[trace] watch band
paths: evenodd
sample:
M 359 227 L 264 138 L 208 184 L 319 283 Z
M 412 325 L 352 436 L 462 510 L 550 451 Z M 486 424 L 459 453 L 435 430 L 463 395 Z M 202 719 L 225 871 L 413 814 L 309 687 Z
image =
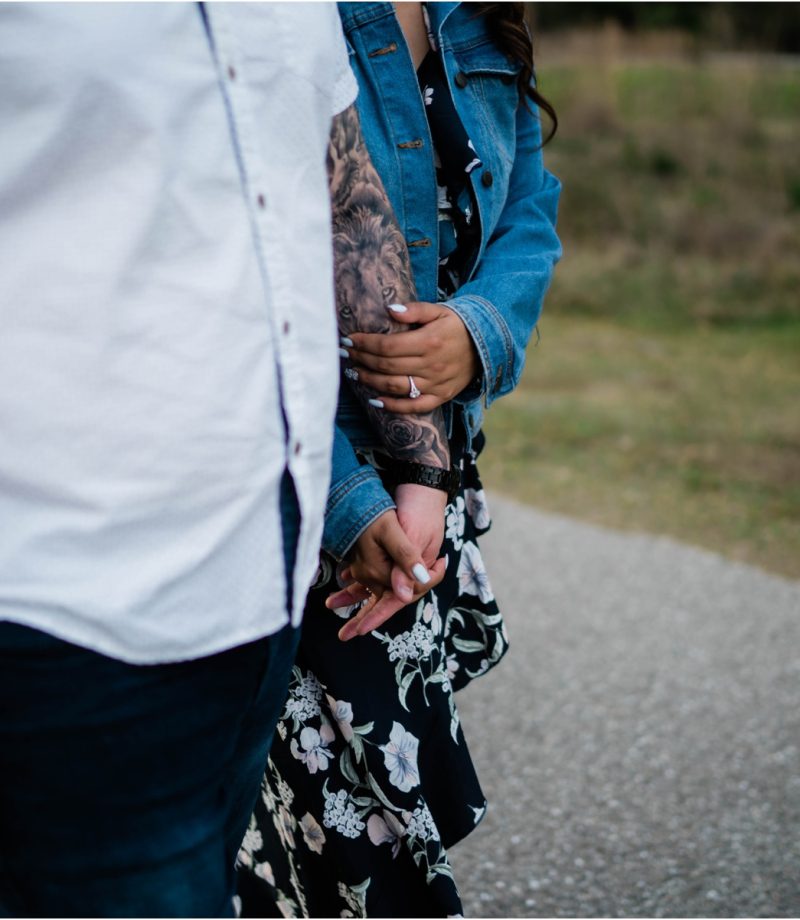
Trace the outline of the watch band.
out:
M 393 479 L 395 485 L 404 484 L 418 484 L 446 492 L 448 496 L 448 501 L 452 502 L 458 493 L 461 482 L 460 469 L 454 465 L 447 469 L 411 462 L 398 461 L 393 464 Z

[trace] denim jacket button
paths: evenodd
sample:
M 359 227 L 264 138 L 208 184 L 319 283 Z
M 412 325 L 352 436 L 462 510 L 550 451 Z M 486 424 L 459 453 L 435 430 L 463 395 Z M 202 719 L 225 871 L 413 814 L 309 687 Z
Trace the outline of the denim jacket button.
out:
M 465 88 L 469 81 L 467 75 L 463 72 L 460 71 L 456 73 L 454 80 L 456 84 L 459 88 Z
M 493 176 L 490 170 L 486 169 L 488 170 L 484 170 L 481 176 L 481 184 L 486 188 L 492 187 L 493 181 Z

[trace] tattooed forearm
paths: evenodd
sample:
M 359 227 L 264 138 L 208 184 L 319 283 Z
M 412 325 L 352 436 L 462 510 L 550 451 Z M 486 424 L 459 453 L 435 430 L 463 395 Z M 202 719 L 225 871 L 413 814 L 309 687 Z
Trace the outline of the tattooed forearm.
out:
M 333 219 L 335 288 L 340 333 L 361 332 L 399 333 L 409 328 L 392 320 L 386 307 L 393 302 L 406 303 L 416 299 L 407 247 L 379 176 L 373 166 L 364 142 L 356 108 L 352 105 L 334 119 L 329 145 L 328 162 Z M 398 416 L 369 405 L 368 400 L 378 394 L 348 376 L 348 381 L 363 404 L 384 445 L 395 458 L 446 468 L 451 460 L 441 408 L 426 414 Z

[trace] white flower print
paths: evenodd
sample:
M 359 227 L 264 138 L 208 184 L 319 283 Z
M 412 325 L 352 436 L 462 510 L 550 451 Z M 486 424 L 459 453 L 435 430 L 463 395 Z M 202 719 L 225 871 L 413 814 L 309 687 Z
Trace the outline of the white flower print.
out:
M 446 672 L 448 680 L 452 681 L 455 677 L 460 665 L 455 655 L 449 655 L 446 660 Z
M 293 716 L 301 721 L 305 721 L 316 716 L 320 713 L 320 702 L 323 694 L 323 690 L 317 679 L 313 674 L 309 673 L 290 689 L 290 694 L 286 704 L 285 716 Z
M 325 801 L 323 823 L 325 827 L 334 828 L 346 837 L 353 839 L 357 838 L 366 825 L 359 819 L 355 811 L 355 807 L 345 790 L 340 790 L 336 793 L 331 793 L 324 789 Z
M 434 635 L 440 634 L 442 630 L 442 619 L 439 612 L 439 606 L 438 597 L 435 592 L 431 592 L 419 602 L 422 607 L 422 618 L 424 623 L 428 625 Z
M 334 740 L 334 731 L 328 724 L 323 724 L 319 731 L 307 725 L 300 733 L 300 745 L 297 744 L 297 740 L 293 738 L 290 745 L 291 754 L 297 759 L 305 763 L 310 773 L 314 774 L 319 770 L 327 770 L 329 761 L 333 758 L 333 754 L 328 748 L 329 743 Z
M 486 812 L 486 804 L 480 807 L 470 806 L 474 814 L 474 821 L 475 825 L 479 824 L 483 818 Z
M 394 722 L 388 744 L 379 746 L 384 754 L 385 767 L 390 773 L 389 779 L 392 784 L 402 791 L 407 792 L 413 787 L 419 785 L 419 776 L 417 760 L 419 741 L 398 722 Z
M 353 737 L 353 731 L 352 722 L 353 716 L 352 705 L 348 702 L 340 700 L 336 700 L 331 696 L 326 694 L 326 698 L 332 714 L 344 739 L 349 742 Z
M 282 802 L 288 807 L 294 802 L 294 792 L 281 776 L 277 776 L 277 788 L 278 794 Z
M 484 490 L 465 489 L 464 493 L 464 497 L 466 501 L 466 509 L 476 528 L 480 530 L 485 530 L 489 526 L 491 522 L 489 510 Z
M 431 654 L 434 646 L 434 635 L 422 622 L 416 622 L 410 631 L 406 631 L 388 640 L 387 646 L 390 661 L 405 659 L 414 659 L 425 658 Z
M 310 813 L 306 813 L 300 821 L 300 827 L 303 833 L 303 839 L 307 846 L 315 853 L 321 854 L 324 844 L 326 840 L 324 832 L 319 824 L 316 820 Z
M 468 594 L 477 595 L 484 604 L 492 601 L 494 597 L 480 552 L 476 544 L 467 541 L 462 548 L 457 574 L 460 592 Z
M 463 538 L 465 526 L 465 502 L 463 497 L 459 495 L 452 504 L 449 504 L 446 509 L 446 537 L 452 540 L 455 550 L 460 550 L 463 544 Z
M 254 874 L 264 880 L 273 887 L 275 887 L 275 880 L 273 871 L 270 862 L 264 862 L 262 863 L 257 863 L 254 868 Z
M 410 815 L 404 812 L 404 818 L 407 818 L 407 832 L 409 836 L 419 838 L 426 841 L 430 840 L 439 841 L 440 837 L 439 833 L 431 813 L 427 805 L 423 804 L 415 809 Z
M 376 814 L 371 815 L 367 823 L 367 830 L 369 838 L 374 845 L 379 846 L 387 842 L 392 844 L 392 858 L 397 858 L 401 845 L 401 838 L 406 834 L 406 829 L 402 822 L 393 814 L 387 810 L 383 808 L 383 816 Z
M 263 847 L 263 838 L 260 830 L 257 829 L 254 822 L 251 817 L 251 823 L 246 832 L 241 847 L 247 854 L 252 854 L 259 850 Z
M 341 917 L 367 917 L 366 904 L 366 892 L 371 880 L 369 878 L 358 885 L 350 887 L 341 882 L 338 883 L 338 893 L 344 900 L 350 910 L 343 910 L 340 914 Z
M 468 140 L 468 148 L 472 150 L 475 156 L 471 161 L 465 168 L 465 172 L 468 174 L 472 172 L 476 168 L 482 165 L 482 161 L 478 156 L 473 144 L 471 140 Z
M 431 105 L 433 100 L 434 89 L 426 84 L 423 90 L 423 98 L 425 106 Z
M 332 608 L 333 613 L 342 619 L 348 619 L 360 608 L 361 604 L 360 602 L 355 604 L 337 608 Z
M 296 823 L 294 818 L 290 812 L 282 805 L 281 805 L 273 816 L 273 822 L 281 840 L 285 847 L 291 849 L 295 849 L 294 830 Z

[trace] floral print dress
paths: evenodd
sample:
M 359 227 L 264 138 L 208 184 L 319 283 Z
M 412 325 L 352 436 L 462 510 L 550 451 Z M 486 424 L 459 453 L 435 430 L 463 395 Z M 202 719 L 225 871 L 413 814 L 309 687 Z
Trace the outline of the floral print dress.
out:
M 336 634 L 355 607 L 333 612 L 324 607 L 325 598 L 337 588 L 334 560 L 322 554 L 317 582 L 307 602 L 298 654 L 256 807 L 239 855 L 239 897 L 243 916 L 380 917 L 461 916 L 462 907 L 446 851 L 470 832 L 485 814 L 486 803 L 467 748 L 453 693 L 498 663 L 509 646 L 476 539 L 489 528 L 490 520 L 475 461 L 484 441 L 480 433 L 469 452 L 450 445 L 463 473 L 460 492 L 447 507 L 444 546 L 449 564 L 443 581 L 418 602 L 403 609 L 370 635 L 342 643 Z M 480 162 L 452 106 L 438 55 L 432 49 L 417 73 L 435 145 L 441 139 L 445 157 L 435 156 L 440 220 L 439 296 L 443 300 L 454 291 L 474 257 L 479 234 L 468 175 Z M 374 455 L 363 458 L 379 467 Z
M 444 550 L 449 560 L 445 579 L 417 603 L 404 608 L 372 634 L 342 644 L 336 633 L 353 608 L 333 612 L 323 607 L 326 596 L 336 588 L 334 560 L 324 557 L 306 609 L 299 651 L 259 798 L 239 855 L 239 891 L 243 916 L 379 917 L 460 916 L 462 906 L 445 851 L 477 826 L 487 807 L 461 728 L 454 692 L 498 663 L 508 648 L 505 630 L 476 540 L 489 527 L 489 515 L 471 451 L 464 455 L 461 492 L 448 507 Z

